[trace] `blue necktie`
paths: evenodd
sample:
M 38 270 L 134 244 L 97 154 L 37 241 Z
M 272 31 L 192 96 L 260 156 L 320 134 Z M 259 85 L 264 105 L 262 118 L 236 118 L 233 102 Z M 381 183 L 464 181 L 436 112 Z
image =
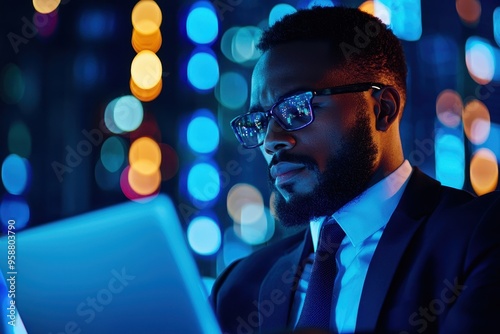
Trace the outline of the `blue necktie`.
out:
M 314 328 L 328 330 L 330 325 L 331 305 L 334 281 L 337 271 L 335 257 L 336 253 L 345 234 L 341 227 L 334 221 L 330 221 L 324 223 L 320 233 L 319 241 L 314 260 L 311 274 L 301 315 L 297 324 L 296 328 Z

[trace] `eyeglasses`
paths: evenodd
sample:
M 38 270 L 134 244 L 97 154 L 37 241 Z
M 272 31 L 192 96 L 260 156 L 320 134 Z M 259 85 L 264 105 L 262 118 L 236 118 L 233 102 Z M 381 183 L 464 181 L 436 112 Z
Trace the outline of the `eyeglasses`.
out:
M 316 96 L 324 96 L 367 91 L 371 89 L 380 90 L 385 86 L 378 83 L 360 83 L 334 87 L 316 91 L 308 91 L 283 98 L 273 105 L 269 111 L 263 112 L 251 112 L 238 116 L 231 121 L 231 126 L 237 138 L 244 148 L 254 148 L 263 144 L 267 131 L 268 124 L 271 117 L 286 131 L 293 131 L 301 129 L 311 124 L 314 120 L 314 115 L 312 105 L 312 99 Z

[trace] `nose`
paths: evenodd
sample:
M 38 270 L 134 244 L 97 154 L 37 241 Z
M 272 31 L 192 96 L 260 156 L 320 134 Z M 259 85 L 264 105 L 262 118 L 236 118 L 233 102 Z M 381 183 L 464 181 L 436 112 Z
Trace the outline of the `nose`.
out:
M 266 134 L 263 145 L 266 152 L 271 155 L 282 149 L 290 149 L 295 146 L 296 142 L 295 138 L 291 132 L 284 130 L 273 118 L 269 122 Z

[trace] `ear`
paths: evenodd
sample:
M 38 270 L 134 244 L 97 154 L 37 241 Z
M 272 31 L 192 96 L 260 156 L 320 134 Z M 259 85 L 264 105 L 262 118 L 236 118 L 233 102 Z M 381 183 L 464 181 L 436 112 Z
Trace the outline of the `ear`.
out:
M 378 108 L 375 109 L 376 115 L 376 129 L 380 131 L 387 131 L 391 126 L 394 122 L 398 120 L 400 114 L 401 100 L 400 96 L 398 92 L 395 88 L 391 86 L 387 86 L 382 88 L 381 90 L 374 93 L 374 96 L 378 103 L 377 104 Z

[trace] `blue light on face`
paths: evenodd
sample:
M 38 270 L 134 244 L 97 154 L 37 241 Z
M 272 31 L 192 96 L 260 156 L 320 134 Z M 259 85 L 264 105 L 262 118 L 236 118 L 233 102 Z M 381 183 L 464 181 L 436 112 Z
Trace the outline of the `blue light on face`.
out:
M 193 119 L 189 124 L 187 130 L 187 139 L 188 143 L 192 150 L 199 153 L 210 153 L 214 151 L 217 147 L 219 143 L 219 130 L 217 125 L 214 120 L 208 117 L 204 116 L 198 116 Z
M 194 165 L 191 169 L 188 174 L 187 181 L 188 190 L 190 195 L 197 200 L 201 201 L 206 202 L 213 200 L 217 197 L 220 191 L 220 180 L 219 173 L 213 165 L 206 163 L 199 163 Z
M 465 178 L 465 155 L 463 139 L 453 134 L 444 132 L 436 134 L 435 148 L 436 170 L 436 178 L 444 185 L 460 189 L 463 187 Z
M 217 84 L 219 77 L 219 66 L 217 61 L 215 57 L 211 54 L 204 52 L 198 52 L 193 55 L 190 59 L 187 66 L 187 76 L 189 81 L 192 86 L 198 89 L 203 90 L 208 90 L 213 88 Z
M 194 42 L 198 44 L 208 44 L 213 42 L 217 38 L 218 32 L 218 21 L 217 16 L 210 3 L 204 2 L 199 2 L 193 6 L 186 20 L 186 29 L 188 37 Z
M 20 195 L 24 193 L 28 186 L 31 176 L 31 170 L 29 162 L 25 159 L 15 154 L 10 154 L 4 161 L 2 165 L 1 175 L 3 183 L 7 191 L 11 194 L 16 195 Z

